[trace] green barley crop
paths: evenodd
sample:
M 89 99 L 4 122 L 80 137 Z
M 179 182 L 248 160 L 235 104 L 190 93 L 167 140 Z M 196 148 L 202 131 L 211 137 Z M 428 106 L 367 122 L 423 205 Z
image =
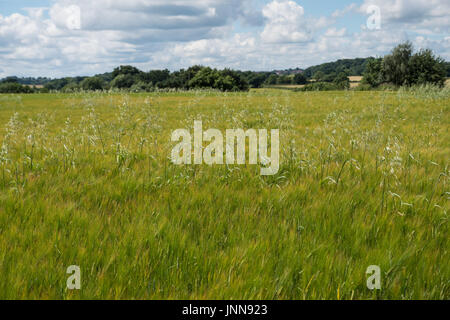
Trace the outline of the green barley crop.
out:
M 435 299 L 450 299 L 450 265 L 448 232 L 450 130 L 450 98 L 447 91 L 436 91 L 429 87 L 396 92 L 312 92 L 298 93 L 280 90 L 256 90 L 245 93 L 222 93 L 206 91 L 141 94 L 95 93 L 0 96 L 0 298 L 97 299 Z M 171 133 L 178 128 L 193 130 L 194 120 L 202 120 L 204 128 L 280 129 L 280 171 L 274 176 L 261 177 L 257 165 L 174 166 L 170 161 Z M 73 291 L 66 289 L 66 268 L 76 264 L 82 269 L 82 289 Z M 366 286 L 366 268 L 378 264 L 382 271 L 382 290 L 370 291 Z

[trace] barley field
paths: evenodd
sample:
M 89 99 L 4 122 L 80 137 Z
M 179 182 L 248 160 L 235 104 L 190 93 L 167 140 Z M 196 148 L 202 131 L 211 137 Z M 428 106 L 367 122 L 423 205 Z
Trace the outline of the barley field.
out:
M 264 89 L 241 93 L 221 93 L 205 91 L 137 94 L 103 93 L 0 95 L 0 299 L 450 299 L 450 270 L 448 217 L 450 193 L 449 181 L 450 137 L 450 90 L 423 89 L 393 92 L 298 92 Z M 280 129 L 280 170 L 275 176 L 260 176 L 258 165 L 175 165 L 171 163 L 171 133 L 178 128 L 193 130 L 194 120 L 202 120 L 204 128 L 231 129 L 235 128 Z M 381 268 L 381 290 L 368 290 L 366 269 L 373 264 Z M 73 264 L 81 267 L 81 290 L 67 290 L 67 270 Z

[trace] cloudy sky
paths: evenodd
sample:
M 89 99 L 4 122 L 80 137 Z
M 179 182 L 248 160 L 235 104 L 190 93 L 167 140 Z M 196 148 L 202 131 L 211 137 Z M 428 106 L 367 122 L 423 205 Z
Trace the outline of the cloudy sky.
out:
M 90 75 L 106 72 L 121 64 L 132 64 L 143 70 L 165 68 L 175 70 L 197 64 L 246 70 L 268 70 L 300 67 L 304 68 L 319 63 L 345 58 L 385 55 L 395 45 L 405 40 L 411 40 L 416 48 L 430 48 L 447 60 L 450 60 L 450 0 L 444 0 L 245 0 L 38 0 L 0 0 L 0 78 L 11 75 L 56 77 L 80 75 Z

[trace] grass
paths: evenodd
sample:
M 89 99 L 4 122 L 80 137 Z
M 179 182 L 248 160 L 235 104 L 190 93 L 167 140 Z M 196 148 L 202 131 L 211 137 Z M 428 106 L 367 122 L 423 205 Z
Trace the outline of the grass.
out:
M 280 90 L 258 90 L 247 93 L 226 94 L 207 92 L 135 94 L 0 95 L 0 262 L 0 299 L 378 299 L 450 299 L 450 282 L 448 215 L 449 204 L 450 102 L 448 91 L 352 92 L 314 92 L 298 93 Z M 174 166 L 169 162 L 172 131 L 179 128 L 193 129 L 193 120 L 201 120 L 206 128 L 279 128 L 281 132 L 281 167 L 277 176 L 261 177 L 257 166 Z M 382 290 L 369 291 L 366 286 L 366 268 L 378 264 L 382 271 Z M 82 290 L 66 290 L 66 268 L 71 265 L 81 266 Z

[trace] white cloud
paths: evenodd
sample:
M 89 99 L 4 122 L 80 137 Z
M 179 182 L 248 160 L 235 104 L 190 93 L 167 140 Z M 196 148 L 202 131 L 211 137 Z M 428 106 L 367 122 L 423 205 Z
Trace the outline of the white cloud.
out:
M 332 27 L 327 30 L 325 34 L 326 37 L 343 37 L 346 33 L 346 28 L 338 29 L 334 27 Z
M 401 24 L 406 25 L 410 28 L 420 31 L 421 28 L 425 28 L 431 31 L 439 33 L 442 32 L 449 32 L 450 28 L 450 1 L 446 0 L 365 0 L 359 10 L 364 14 L 370 5 L 375 5 L 379 7 L 381 11 L 381 19 L 384 24 Z
M 412 40 L 416 48 L 429 47 L 446 59 L 450 59 L 449 18 L 449 2 L 434 0 L 423 1 L 381 0 L 363 0 L 358 4 L 335 10 L 330 16 L 312 16 L 299 2 L 282 0 L 267 0 L 262 4 L 257 0 L 131 0 L 127 1 L 109 0 L 55 0 L 49 9 L 41 8 L 28 9 L 27 14 L 0 15 L 0 77 L 12 75 L 60 77 L 70 75 L 87 75 L 109 71 L 121 64 L 132 64 L 145 70 L 160 68 L 178 69 L 198 64 L 241 69 L 264 70 L 294 67 L 303 67 L 340 58 L 364 57 L 384 54 L 401 41 Z M 357 30 L 346 24 L 344 15 L 358 10 L 366 18 L 365 6 L 375 4 L 380 6 L 383 22 L 381 30 L 373 31 L 364 28 Z M 73 16 L 75 4 L 80 8 L 79 30 Z
M 81 23 L 84 30 L 134 30 L 138 29 L 159 30 L 173 30 L 174 33 L 181 29 L 186 30 L 194 30 L 204 27 L 217 27 L 224 26 L 231 17 L 239 12 L 242 4 L 247 1 L 229 0 L 179 0 L 175 1 L 159 0 L 129 0 L 125 1 L 99 0 L 94 1 L 88 0 L 64 0 L 54 5 L 50 11 L 52 19 L 59 27 L 66 25 L 66 20 L 71 14 L 70 6 L 79 6 L 81 15 Z M 195 37 L 194 33 L 190 36 Z
M 308 30 L 306 21 L 304 17 L 304 8 L 293 1 L 279 1 L 275 0 L 264 7 L 262 11 L 263 15 L 268 21 L 261 35 L 263 41 L 271 43 L 305 42 L 311 40 L 311 32 Z
M 358 6 L 354 2 L 343 9 L 338 9 L 333 12 L 331 16 L 334 18 L 339 18 L 344 16 L 348 13 L 356 10 Z

